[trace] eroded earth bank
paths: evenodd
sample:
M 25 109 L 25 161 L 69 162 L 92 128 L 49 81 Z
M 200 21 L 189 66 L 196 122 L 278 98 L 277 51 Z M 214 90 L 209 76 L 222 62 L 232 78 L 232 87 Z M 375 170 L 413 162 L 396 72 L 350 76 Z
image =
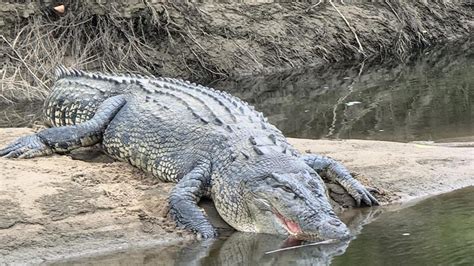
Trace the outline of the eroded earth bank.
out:
M 335 63 L 352 61 L 368 65 L 369 61 L 383 59 L 392 59 L 403 62 L 415 51 L 442 43 L 466 39 L 471 35 L 474 24 L 473 5 L 466 1 L 322 1 L 318 4 L 290 1 L 241 1 L 230 3 L 184 1 L 146 1 L 130 0 L 110 1 L 88 0 L 82 1 L 56 0 L 28 1 L 2 1 L 0 8 L 0 57 L 3 66 L 0 72 L 2 89 L 0 101 L 5 103 L 44 99 L 53 81 L 54 68 L 61 64 L 86 70 L 128 72 L 182 78 L 203 84 L 230 77 L 261 73 L 267 73 L 310 66 L 324 68 Z M 53 6 L 64 5 L 64 13 L 55 12 Z
M 150 246 L 162 243 L 175 243 L 194 239 L 192 235 L 175 228 L 174 223 L 167 218 L 166 198 L 173 185 L 160 183 L 125 163 L 115 162 L 94 149 L 85 149 L 66 156 L 57 155 L 27 160 L 7 160 L 0 157 L 0 263 L 27 262 L 35 263 L 120 250 L 125 248 Z M 382 194 L 376 194 L 383 204 L 406 201 L 474 185 L 474 150 L 471 143 L 434 145 L 430 144 L 353 140 L 317 140 L 289 139 L 302 152 L 311 151 L 330 156 L 344 163 L 360 181 L 379 190 Z M 27 128 L 0 129 L 0 147 L 17 137 L 34 132 Z M 330 185 L 332 197 L 346 204 L 352 204 L 337 186 Z M 215 211 L 206 204 L 206 209 L 211 217 L 216 217 Z M 218 227 L 226 227 L 220 220 L 214 219 Z

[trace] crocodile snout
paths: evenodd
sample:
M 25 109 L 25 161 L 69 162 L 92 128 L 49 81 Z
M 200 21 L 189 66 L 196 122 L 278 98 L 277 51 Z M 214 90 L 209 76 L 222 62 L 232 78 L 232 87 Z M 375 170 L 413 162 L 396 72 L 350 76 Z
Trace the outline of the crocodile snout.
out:
M 320 238 L 325 239 L 341 239 L 341 240 L 350 238 L 351 235 L 349 230 L 345 224 L 341 221 L 338 219 L 330 219 L 323 223 L 319 228 L 319 234 Z

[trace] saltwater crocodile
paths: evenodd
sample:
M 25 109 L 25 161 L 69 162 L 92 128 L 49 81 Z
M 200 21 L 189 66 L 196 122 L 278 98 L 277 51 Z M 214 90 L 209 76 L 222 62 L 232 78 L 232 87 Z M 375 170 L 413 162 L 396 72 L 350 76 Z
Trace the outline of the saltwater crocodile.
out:
M 333 159 L 315 154 L 299 154 L 287 141 L 281 132 L 260 113 L 243 101 L 226 93 L 178 79 L 133 75 L 91 73 L 59 67 L 56 72 L 57 79 L 44 106 L 44 112 L 52 127 L 29 136 L 21 137 L 0 151 L 0 155 L 9 158 L 27 158 L 71 151 L 76 148 L 100 144 L 107 154 L 150 173 L 161 180 L 178 183 L 169 195 L 169 213 L 178 225 L 192 231 L 205 238 L 215 237 L 217 233 L 197 204 L 202 197 L 212 197 L 219 214 L 228 224 L 240 231 L 291 235 L 297 238 L 317 237 L 322 238 L 345 238 L 349 235 L 347 227 L 338 219 L 330 205 L 322 175 L 337 182 L 360 204 L 373 205 L 379 204 L 368 190 L 350 175 L 349 171 Z

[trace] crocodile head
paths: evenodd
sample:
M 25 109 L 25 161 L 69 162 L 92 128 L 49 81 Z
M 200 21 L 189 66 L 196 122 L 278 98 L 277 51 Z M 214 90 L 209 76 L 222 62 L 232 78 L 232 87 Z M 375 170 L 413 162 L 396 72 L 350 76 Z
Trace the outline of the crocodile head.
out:
M 243 188 L 246 207 L 248 216 L 246 220 L 250 223 L 246 227 L 251 228 L 251 231 L 262 233 L 290 235 L 299 239 L 346 239 L 350 236 L 349 231 L 345 224 L 337 217 L 329 203 L 326 193 L 326 188 L 321 178 L 313 172 L 304 170 L 296 173 L 288 173 L 274 172 L 250 179 Z

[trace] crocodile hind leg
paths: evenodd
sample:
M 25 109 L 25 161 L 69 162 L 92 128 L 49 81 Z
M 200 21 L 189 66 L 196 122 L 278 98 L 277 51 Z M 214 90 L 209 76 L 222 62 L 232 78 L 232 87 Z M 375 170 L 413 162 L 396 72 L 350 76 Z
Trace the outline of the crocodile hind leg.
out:
M 68 126 L 49 128 L 32 135 L 21 137 L 6 147 L 0 150 L 0 156 L 8 158 L 30 158 L 52 154 L 54 152 L 66 152 L 81 147 L 91 146 L 96 144 L 101 141 L 103 133 L 109 123 L 126 102 L 122 95 L 118 95 L 105 100 L 99 107 L 95 115 L 88 121 L 72 126 Z
M 217 232 L 206 217 L 202 209 L 200 209 L 197 205 L 201 197 L 205 195 L 208 189 L 210 176 L 209 166 L 205 164 L 200 164 L 182 178 L 177 184 L 172 191 L 169 198 L 169 211 L 172 218 L 176 221 L 177 225 L 198 234 L 204 238 L 211 238 L 217 236 Z
M 332 181 L 336 181 L 338 183 L 353 197 L 357 204 L 357 206 L 360 206 L 362 202 L 368 206 L 379 205 L 378 201 L 374 197 L 359 181 L 352 177 L 349 171 L 340 163 L 328 157 L 315 154 L 307 154 L 300 157 L 305 161 L 305 163 L 315 170 L 319 174 L 324 177 Z

